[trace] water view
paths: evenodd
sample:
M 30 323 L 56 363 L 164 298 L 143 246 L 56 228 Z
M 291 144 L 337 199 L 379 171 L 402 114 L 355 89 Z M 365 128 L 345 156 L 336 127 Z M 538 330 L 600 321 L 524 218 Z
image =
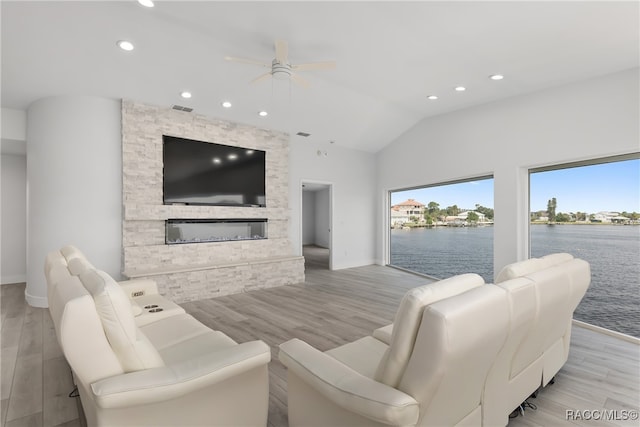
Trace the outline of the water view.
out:
M 609 329 L 640 337 L 640 226 L 592 225 L 531 225 L 531 257 L 538 257 L 557 252 L 567 252 L 590 263 L 592 276 L 591 285 L 574 315 L 576 319 Z M 433 228 L 391 229 L 391 264 L 439 278 L 445 278 L 468 272 L 478 273 L 489 283 L 493 282 L 493 227 L 437 227 Z

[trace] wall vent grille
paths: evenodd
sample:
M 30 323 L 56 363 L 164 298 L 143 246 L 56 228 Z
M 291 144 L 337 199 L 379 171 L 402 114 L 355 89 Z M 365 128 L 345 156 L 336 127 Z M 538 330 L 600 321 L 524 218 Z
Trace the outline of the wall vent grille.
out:
M 171 108 L 175 110 L 187 112 L 192 112 L 193 110 L 193 108 L 181 106 L 179 105 L 173 105 Z

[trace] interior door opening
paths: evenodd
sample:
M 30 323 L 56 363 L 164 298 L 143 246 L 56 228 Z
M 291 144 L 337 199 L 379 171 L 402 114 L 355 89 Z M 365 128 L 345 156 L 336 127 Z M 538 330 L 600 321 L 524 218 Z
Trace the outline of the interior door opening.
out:
M 331 270 L 332 266 L 331 245 L 332 247 L 331 228 L 332 212 L 331 208 L 332 190 L 332 185 L 327 183 L 323 183 L 303 181 L 301 190 L 302 204 L 302 240 L 302 253 L 305 258 L 305 270 L 314 269 Z

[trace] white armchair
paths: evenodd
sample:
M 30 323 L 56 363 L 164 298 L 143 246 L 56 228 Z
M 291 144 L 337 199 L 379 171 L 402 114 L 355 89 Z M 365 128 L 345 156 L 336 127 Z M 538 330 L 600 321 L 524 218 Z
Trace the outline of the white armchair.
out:
M 374 337 L 366 337 L 324 353 L 297 339 L 286 342 L 280 346 L 279 358 L 288 369 L 288 400 L 289 420 L 290 426 L 358 426 L 477 425 L 481 424 L 481 400 L 484 381 L 496 355 L 506 339 L 509 314 L 504 291 L 494 286 L 486 285 L 479 275 L 466 274 L 408 291 L 399 307 L 393 327 L 387 330 L 390 334 L 390 345 Z

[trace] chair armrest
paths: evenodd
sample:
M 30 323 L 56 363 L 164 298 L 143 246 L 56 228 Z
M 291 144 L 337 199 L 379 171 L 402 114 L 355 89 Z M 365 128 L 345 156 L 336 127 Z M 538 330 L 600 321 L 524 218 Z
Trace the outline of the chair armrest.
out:
M 103 379 L 90 384 L 97 406 L 106 409 L 115 408 L 121 408 L 156 403 L 176 398 L 217 383 L 269 363 L 271 355 L 269 346 L 261 341 L 252 341 L 229 347 L 183 362 L 171 365 L 128 373 Z
M 419 404 L 414 398 L 400 391 L 362 375 L 336 359 L 314 348 L 308 344 L 298 339 L 293 339 L 280 345 L 279 358 L 285 366 L 297 376 L 335 404 L 350 411 L 379 422 L 392 425 L 414 425 L 418 422 L 419 410 Z
M 117 282 L 123 289 L 130 299 L 143 295 L 158 294 L 158 290 L 156 282 L 152 280 L 148 279 L 134 279 L 130 280 Z
M 391 338 L 393 330 L 393 324 L 391 324 L 377 329 L 373 331 L 373 337 L 383 342 L 388 345 L 392 344 L 391 343 Z

